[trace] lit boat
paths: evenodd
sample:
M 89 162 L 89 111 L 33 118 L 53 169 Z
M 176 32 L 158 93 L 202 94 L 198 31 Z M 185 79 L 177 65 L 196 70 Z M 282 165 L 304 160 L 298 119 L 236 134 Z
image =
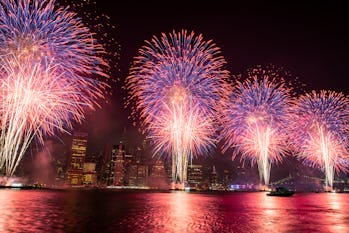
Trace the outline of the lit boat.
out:
M 278 187 L 274 190 L 273 190 L 266 194 L 269 196 L 281 196 L 286 197 L 291 196 L 295 193 L 293 191 L 286 189 L 288 188 L 282 187 Z

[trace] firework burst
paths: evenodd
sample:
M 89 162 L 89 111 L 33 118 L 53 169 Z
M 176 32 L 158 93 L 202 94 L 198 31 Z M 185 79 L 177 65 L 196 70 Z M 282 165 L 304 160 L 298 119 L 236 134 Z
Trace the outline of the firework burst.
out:
M 126 79 L 126 87 L 130 94 L 127 105 L 132 104 L 134 118 L 140 117 L 141 127 L 155 146 L 154 152 L 172 156 L 172 178 L 174 182 L 186 183 L 186 174 L 188 159 L 191 155 L 203 155 L 216 143 L 214 138 L 217 125 L 216 117 L 216 105 L 224 98 L 228 88 L 226 81 L 228 73 L 223 67 L 225 62 L 218 49 L 212 41 L 204 42 L 202 35 L 196 36 L 192 33 L 182 31 L 181 33 L 163 34 L 160 39 L 154 36 L 150 42 L 146 41 L 147 45 L 141 48 L 131 70 L 130 76 Z
M 27 62 L 46 64 L 48 60 L 53 61 L 59 71 L 73 80 L 75 82 L 79 82 L 82 90 L 93 90 L 94 94 L 100 92 L 100 85 L 105 85 L 101 82 L 85 81 L 90 77 L 105 76 L 103 69 L 108 64 L 100 57 L 104 53 L 104 49 L 94 38 L 88 27 L 83 24 L 76 14 L 70 11 L 68 7 L 65 8 L 56 6 L 55 0 L 45 0 L 41 1 L 33 0 L 21 0 L 15 1 L 9 0 L 5 0 L 0 2 L 0 57 L 9 59 L 14 58 L 20 63 Z
M 27 148 L 35 136 L 39 142 L 43 142 L 43 134 L 53 134 L 55 129 L 64 130 L 71 127 L 70 120 L 73 119 L 80 122 L 83 117 L 84 107 L 92 107 L 92 103 L 81 98 L 78 101 L 75 96 L 79 88 L 73 83 L 66 79 L 62 78 L 61 74 L 57 71 L 56 67 L 49 64 L 43 70 L 40 65 L 34 65 L 26 63 L 15 65 L 12 70 L 7 70 L 8 76 L 0 79 L 1 94 L 0 99 L 1 127 L 1 139 L 0 144 L 2 149 L 1 154 L 1 165 L 5 165 L 7 175 L 11 176 L 16 169 Z
M 71 128 L 70 119 L 80 122 L 86 109 L 92 109 L 97 103 L 97 99 L 102 98 L 106 84 L 94 78 L 108 76 L 102 71 L 108 64 L 100 57 L 104 52 L 103 47 L 97 43 L 89 29 L 85 27 L 75 13 L 70 12 L 68 8 L 63 8 L 56 5 L 54 0 L 41 1 L 31 0 L 5 0 L 0 2 L 0 62 L 1 102 L 0 110 L 1 116 L 1 159 L 0 168 L 5 165 L 7 176 L 12 175 L 33 138 L 38 138 L 40 143 L 44 134 L 52 134 L 54 129 L 62 130 Z
M 285 145 L 287 141 L 287 134 L 286 129 L 289 118 L 289 114 L 288 110 L 290 98 L 291 88 L 286 85 L 284 77 L 290 75 L 280 68 L 270 67 L 264 68 L 260 66 L 254 69 L 248 70 L 246 80 L 242 82 L 238 81 L 233 89 L 229 99 L 224 105 L 222 112 L 223 114 L 221 118 L 222 129 L 221 136 L 224 142 L 223 149 L 224 153 L 229 148 L 233 148 L 233 160 L 237 155 L 241 155 L 242 160 L 246 159 L 250 160 L 252 164 L 257 163 L 261 180 L 264 180 L 265 185 L 269 184 L 270 171 L 272 163 L 280 162 L 287 149 Z
M 292 140 L 298 152 L 300 157 L 304 159 L 304 163 L 311 166 L 319 168 L 325 173 L 325 185 L 331 189 L 333 186 L 334 172 L 347 171 L 347 166 L 345 162 L 349 157 L 348 147 L 349 139 L 349 98 L 342 93 L 323 90 L 318 93 L 313 91 L 299 97 L 295 104 L 294 111 L 293 131 Z

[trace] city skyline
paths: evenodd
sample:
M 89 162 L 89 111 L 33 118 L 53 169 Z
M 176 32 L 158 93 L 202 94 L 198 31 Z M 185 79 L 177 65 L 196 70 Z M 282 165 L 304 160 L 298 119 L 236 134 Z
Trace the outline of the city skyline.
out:
M 40 181 L 49 186 L 62 185 L 66 182 L 70 182 L 69 177 L 72 157 L 76 156 L 74 142 L 74 135 L 83 135 L 88 142 L 88 135 L 83 132 L 74 132 L 73 136 L 69 136 L 70 140 L 70 144 L 63 145 L 61 144 L 55 144 L 50 141 L 46 144 L 44 148 L 37 153 L 33 153 L 33 157 L 29 156 L 24 159 L 23 167 L 20 168 L 15 177 L 19 175 L 31 182 Z M 255 165 L 251 167 L 249 161 L 241 161 L 238 159 L 233 160 L 229 157 L 220 154 L 216 156 L 198 157 L 189 162 L 189 167 L 192 165 L 199 165 L 203 167 L 204 171 L 204 178 L 208 178 L 213 169 L 216 169 L 219 185 L 224 182 L 226 171 L 229 178 L 229 184 L 234 184 L 244 185 L 249 184 L 254 186 L 259 183 L 258 172 L 258 167 Z M 113 148 L 119 148 L 119 145 L 123 145 L 123 160 L 125 161 L 129 158 L 137 158 L 140 154 L 141 164 L 147 166 L 150 184 L 154 184 L 152 181 L 152 168 L 156 165 L 157 161 L 161 161 L 168 164 L 171 159 L 157 156 L 153 157 L 149 150 L 145 148 L 133 148 L 126 144 L 120 142 L 105 147 L 103 153 L 94 155 L 84 155 L 83 162 L 79 162 L 80 169 L 72 172 L 82 175 L 82 168 L 84 163 L 95 163 L 94 173 L 100 178 L 96 181 L 101 182 L 104 180 L 99 177 L 104 174 L 104 170 L 109 163 L 113 161 L 112 157 L 115 152 Z M 312 179 L 317 181 L 324 180 L 324 176 L 319 169 L 308 167 L 300 162 L 296 157 L 290 156 L 286 156 L 282 162 L 274 166 L 270 175 L 270 185 L 272 186 L 285 179 L 293 181 L 293 185 L 297 184 L 301 189 L 307 190 L 315 187 Z M 336 188 L 338 181 L 346 180 L 347 174 L 342 173 L 335 176 Z M 310 181 L 306 181 L 307 186 L 301 186 L 302 179 L 306 179 L 306 177 L 310 177 Z M 56 146 L 65 148 L 65 154 L 60 154 Z M 95 166 L 100 166 L 98 161 L 103 161 L 102 170 L 100 170 Z M 169 177 L 165 180 L 170 181 L 170 169 L 166 173 Z M 123 171 L 120 166 L 116 169 L 115 165 L 115 171 Z M 167 189 L 163 183 L 159 189 Z M 104 187 L 102 183 L 98 183 L 100 187 Z M 78 182 L 72 185 L 79 186 Z M 86 148 L 82 150 L 86 153 Z M 138 149 L 141 153 L 138 155 Z M 121 183 L 117 183 L 116 185 L 121 185 Z M 108 184 L 113 185 L 113 182 Z

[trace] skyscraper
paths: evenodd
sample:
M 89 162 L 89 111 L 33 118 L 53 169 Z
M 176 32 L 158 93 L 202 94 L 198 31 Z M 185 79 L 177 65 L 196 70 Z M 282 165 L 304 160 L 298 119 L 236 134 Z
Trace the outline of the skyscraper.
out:
M 197 165 L 191 164 L 189 164 L 188 167 L 188 183 L 191 189 L 192 188 L 197 189 L 201 189 L 203 178 L 203 172 L 202 165 L 196 164 Z
M 114 173 L 113 180 L 113 185 L 116 186 L 120 186 L 124 185 L 125 169 L 124 163 L 126 162 L 124 161 L 125 155 L 125 148 L 123 144 L 121 142 L 118 146 L 114 145 L 113 147 L 112 162 L 111 171 L 115 172 Z M 114 166 L 114 170 L 113 168 Z
M 70 185 L 82 185 L 83 183 L 83 171 L 84 163 L 86 155 L 87 142 L 88 134 L 83 132 L 74 132 L 73 134 L 71 151 L 71 155 L 69 159 L 68 165 L 67 176 L 67 184 Z
M 213 166 L 210 178 L 210 189 L 213 190 L 218 190 L 219 188 L 218 177 L 217 173 L 216 168 L 217 167 Z
M 86 185 L 91 186 L 97 186 L 97 178 L 96 167 L 96 163 L 92 162 L 86 162 L 84 163 L 83 172 L 83 183 L 86 187 Z

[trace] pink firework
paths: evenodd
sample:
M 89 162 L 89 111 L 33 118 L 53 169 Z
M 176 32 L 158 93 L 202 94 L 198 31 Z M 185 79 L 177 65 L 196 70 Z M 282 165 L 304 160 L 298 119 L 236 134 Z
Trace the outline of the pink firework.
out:
M 64 74 L 59 73 L 54 65 L 48 64 L 43 70 L 41 65 L 26 64 L 15 64 L 12 70 L 7 70 L 8 76 L 0 79 L 1 92 L 0 99 L 1 124 L 2 128 L 1 133 L 1 165 L 6 167 L 6 175 L 11 176 L 19 163 L 31 141 L 35 138 L 41 143 L 45 134 L 53 134 L 56 129 L 63 131 L 71 128 L 71 120 L 73 119 L 79 122 L 84 118 L 84 108 L 93 108 L 93 103 L 87 98 L 77 95 L 79 88 L 76 84 L 64 78 Z
M 206 42 L 201 35 L 197 36 L 193 33 L 188 33 L 184 30 L 179 33 L 174 32 L 168 35 L 162 34 L 161 38 L 155 37 L 139 50 L 139 56 L 135 60 L 130 75 L 127 79 L 126 87 L 130 94 L 128 104 L 133 104 L 133 115 L 136 120 L 140 119 L 143 131 L 155 146 L 155 153 L 166 154 L 172 157 L 172 180 L 185 185 L 187 177 L 186 175 L 188 160 L 192 155 L 206 155 L 215 142 L 215 132 L 218 126 L 216 118 L 217 105 L 226 95 L 228 88 L 226 82 L 229 73 L 223 68 L 225 62 L 218 48 L 210 41 Z
M 290 117 L 289 111 L 290 96 L 291 88 L 286 85 L 284 79 L 288 73 L 284 72 L 281 68 L 277 69 L 270 67 L 265 68 L 259 67 L 247 71 L 247 79 L 243 82 L 237 82 L 230 96 L 230 98 L 224 105 L 221 118 L 222 129 L 221 136 L 224 142 L 224 151 L 232 147 L 233 151 L 233 160 L 236 156 L 241 155 L 241 159 L 246 159 L 251 160 L 252 164 L 257 163 L 261 179 L 265 185 L 269 184 L 270 171 L 272 163 L 280 162 L 287 151 L 287 127 Z
M 342 93 L 323 90 L 319 92 L 313 91 L 299 97 L 295 104 L 292 128 L 292 141 L 299 156 L 304 159 L 304 163 L 314 167 L 320 168 L 325 174 L 325 185 L 332 190 L 335 170 L 338 172 L 343 171 L 347 172 L 349 153 L 348 149 L 349 141 L 349 98 Z
M 98 104 L 96 100 L 103 98 L 106 82 L 97 80 L 108 76 L 103 72 L 108 65 L 101 56 L 105 54 L 103 46 L 96 42 L 93 34 L 69 8 L 59 7 L 54 0 L 20 0 L 16 1 L 8 0 L 2 0 L 0 4 L 0 84 L 2 88 L 0 108 L 1 125 L 0 152 L 0 169 L 5 166 L 7 176 L 11 176 L 14 172 L 30 143 L 35 138 L 41 143 L 45 134 L 53 134 L 55 129 L 64 131 L 71 128 L 71 120 L 79 122 L 83 119 L 86 109 L 92 109 Z

